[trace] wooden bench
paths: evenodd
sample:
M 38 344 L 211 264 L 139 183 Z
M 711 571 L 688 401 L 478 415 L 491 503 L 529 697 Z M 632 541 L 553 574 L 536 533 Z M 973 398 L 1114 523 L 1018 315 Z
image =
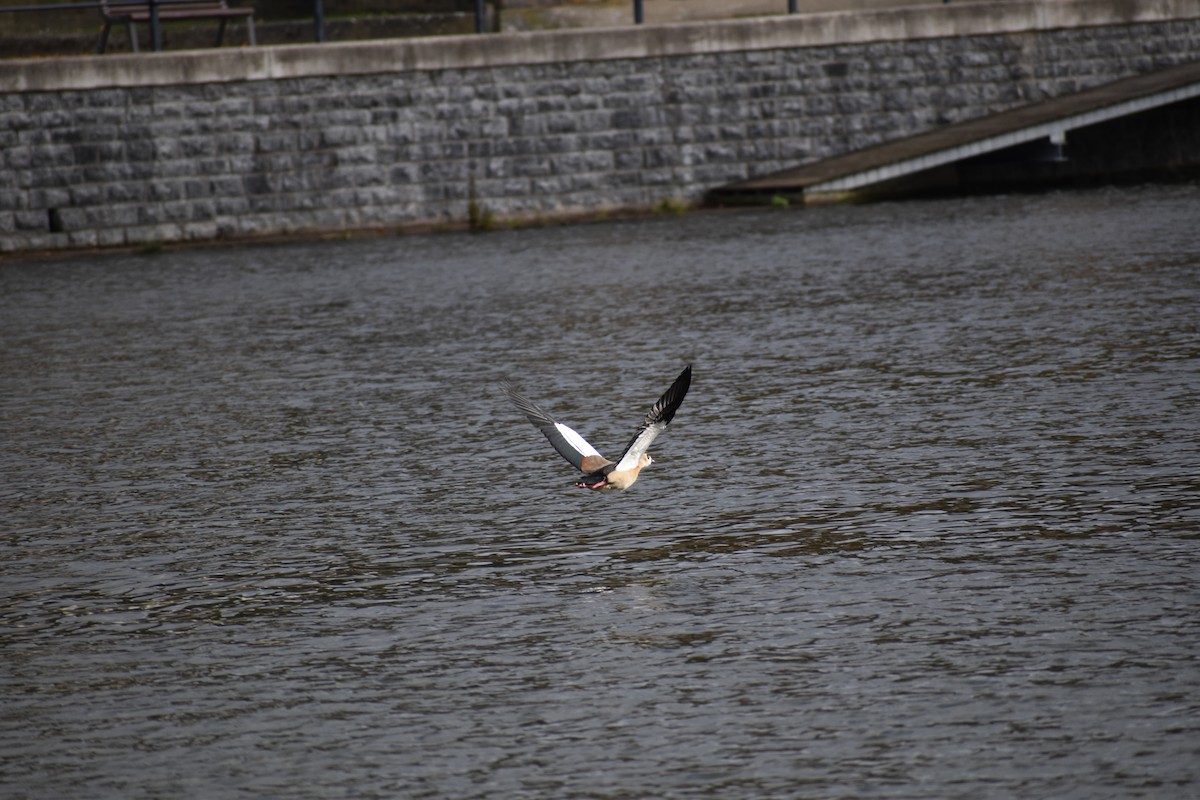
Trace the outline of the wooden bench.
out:
M 185 2 L 158 3 L 158 15 L 160 22 L 199 19 L 214 19 L 220 22 L 215 46 L 221 46 L 227 24 L 230 19 L 245 19 L 249 44 L 255 47 L 254 8 L 229 7 L 225 0 L 197 0 Z M 97 53 L 105 53 L 111 26 L 115 23 L 126 24 L 132 52 L 139 52 L 135 22 L 149 22 L 151 18 L 150 6 L 146 3 L 124 4 L 101 2 L 100 10 L 104 25 Z

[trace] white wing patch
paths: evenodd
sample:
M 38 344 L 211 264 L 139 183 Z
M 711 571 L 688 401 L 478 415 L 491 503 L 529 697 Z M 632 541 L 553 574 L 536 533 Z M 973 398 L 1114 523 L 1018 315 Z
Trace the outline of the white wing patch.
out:
M 561 423 L 556 422 L 555 427 L 567 442 L 580 453 L 584 456 L 600 456 L 599 452 L 578 433 L 571 428 Z
M 614 469 L 619 470 L 627 470 L 637 466 L 641 456 L 646 452 L 662 430 L 667 426 L 661 423 L 655 423 L 642 430 L 631 444 Z

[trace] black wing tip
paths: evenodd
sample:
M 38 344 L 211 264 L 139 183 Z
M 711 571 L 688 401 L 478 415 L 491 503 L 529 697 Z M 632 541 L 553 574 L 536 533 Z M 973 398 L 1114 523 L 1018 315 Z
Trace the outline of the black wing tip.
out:
M 689 363 L 655 405 L 648 418 L 648 422 L 654 423 L 669 424 L 683 401 L 690 387 L 692 372 L 692 368 Z
M 507 397 L 512 403 L 520 408 L 528 406 L 536 406 L 533 402 L 519 391 L 510 381 L 504 379 L 500 381 L 500 385 Z
M 531 402 L 525 396 L 521 394 L 511 382 L 506 379 L 501 379 L 500 384 L 503 391 L 511 403 L 519 408 L 522 408 L 527 405 L 531 405 Z
M 539 427 L 544 423 L 553 421 L 547 414 L 528 398 L 521 394 L 508 380 L 504 379 L 499 382 L 509 400 L 532 424 Z
M 678 392 L 680 403 L 690 387 L 692 376 L 692 367 L 689 363 L 681 372 L 667 392 L 667 394 L 673 394 Z

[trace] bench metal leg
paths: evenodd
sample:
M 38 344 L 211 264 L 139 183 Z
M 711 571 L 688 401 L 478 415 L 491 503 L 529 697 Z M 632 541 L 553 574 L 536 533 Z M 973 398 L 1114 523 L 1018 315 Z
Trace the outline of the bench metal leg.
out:
M 138 53 L 140 49 L 137 32 L 136 25 L 132 19 L 125 19 L 125 23 L 127 30 L 131 52 Z M 111 31 L 113 20 L 106 20 L 104 24 L 96 53 L 101 54 L 106 53 Z M 246 16 L 246 21 L 248 42 L 250 46 L 257 46 L 256 30 L 253 16 Z M 228 21 L 225 17 L 219 20 L 219 26 L 216 39 L 216 47 L 222 47 Z

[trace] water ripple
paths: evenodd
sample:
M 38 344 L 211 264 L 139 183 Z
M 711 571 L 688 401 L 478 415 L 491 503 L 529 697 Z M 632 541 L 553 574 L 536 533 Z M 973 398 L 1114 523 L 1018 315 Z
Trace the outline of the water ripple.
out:
M 3 514 L 1 793 L 16 797 L 242 796 L 337 797 L 1062 797 L 1188 796 L 1196 791 L 1200 669 L 1196 543 L 1200 530 L 1200 269 L 1197 186 L 1183 186 L 778 212 L 727 213 L 538 230 L 90 258 L 0 266 L 0 510 Z M 609 453 L 621 446 L 667 379 L 690 361 L 697 380 L 643 479 L 627 494 L 601 497 L 570 488 L 569 470 L 496 390 L 507 376 Z

